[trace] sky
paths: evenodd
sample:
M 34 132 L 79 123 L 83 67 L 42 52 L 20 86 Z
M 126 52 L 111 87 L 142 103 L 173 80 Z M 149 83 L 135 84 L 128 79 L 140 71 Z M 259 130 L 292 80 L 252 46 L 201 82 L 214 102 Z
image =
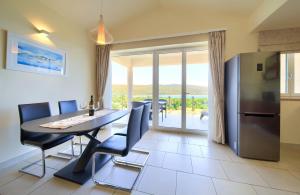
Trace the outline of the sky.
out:
M 187 84 L 189 85 L 208 86 L 208 64 L 187 64 Z M 181 84 L 181 65 L 170 65 L 166 66 L 161 66 L 159 69 L 159 83 L 163 85 L 170 84 Z M 133 85 L 152 85 L 152 74 L 153 68 L 149 66 L 150 67 L 133 67 Z M 127 68 L 119 64 L 112 62 L 112 84 L 127 84 Z

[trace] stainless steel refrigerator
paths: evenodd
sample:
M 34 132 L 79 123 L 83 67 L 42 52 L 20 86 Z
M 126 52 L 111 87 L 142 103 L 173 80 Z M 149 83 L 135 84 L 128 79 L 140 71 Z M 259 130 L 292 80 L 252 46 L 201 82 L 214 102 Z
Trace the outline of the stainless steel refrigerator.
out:
M 257 53 L 246 53 L 240 54 L 232 58 L 225 63 L 225 118 L 226 140 L 229 145 L 236 154 L 242 157 L 255 159 L 275 161 L 279 161 L 280 157 L 280 54 L 273 52 L 261 52 Z

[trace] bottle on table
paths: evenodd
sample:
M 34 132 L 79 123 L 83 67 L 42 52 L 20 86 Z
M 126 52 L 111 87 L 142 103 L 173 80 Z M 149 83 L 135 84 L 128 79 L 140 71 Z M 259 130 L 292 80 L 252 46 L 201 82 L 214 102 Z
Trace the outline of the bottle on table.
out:
M 94 108 L 94 101 L 93 96 L 92 94 L 89 104 L 89 116 L 94 116 L 95 109 Z

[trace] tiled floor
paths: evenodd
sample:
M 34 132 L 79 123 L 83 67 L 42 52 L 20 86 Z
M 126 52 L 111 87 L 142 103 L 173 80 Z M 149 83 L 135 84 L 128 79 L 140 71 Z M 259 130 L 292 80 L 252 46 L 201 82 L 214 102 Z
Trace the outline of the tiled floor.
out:
M 208 195 L 212 194 L 229 195 L 245 195 L 249 194 L 268 195 L 300 195 L 300 151 L 297 147 L 286 145 L 282 145 L 281 150 L 281 161 L 277 163 L 238 158 L 227 146 L 218 145 L 208 141 L 206 137 L 186 134 L 181 134 L 152 131 L 146 134 L 143 138 L 136 146 L 136 148 L 142 148 L 151 151 L 147 164 L 140 175 L 132 192 L 135 195 L 146 195 L 150 194 L 161 195 L 196 195 L 201 194 Z M 47 160 L 47 174 L 42 180 L 32 176 L 19 173 L 18 169 L 37 159 L 40 156 L 34 156 L 13 166 L 0 171 L 0 195 L 7 195 L 29 194 L 40 195 L 60 195 L 67 194 L 86 195 L 90 194 L 97 195 L 125 195 L 130 193 L 97 186 L 95 186 L 91 180 L 82 186 L 57 178 L 53 177 L 53 173 L 69 162 L 52 158 Z M 111 163 L 109 163 L 97 173 L 97 178 L 105 181 L 123 186 L 130 186 L 137 175 L 137 171 L 115 166 Z M 125 160 L 140 162 L 144 160 L 144 156 L 132 153 Z M 102 131 L 98 138 L 105 139 L 113 132 L 107 131 Z M 50 152 L 60 151 L 69 147 L 69 143 Z M 41 166 L 34 166 L 31 171 L 39 171 Z

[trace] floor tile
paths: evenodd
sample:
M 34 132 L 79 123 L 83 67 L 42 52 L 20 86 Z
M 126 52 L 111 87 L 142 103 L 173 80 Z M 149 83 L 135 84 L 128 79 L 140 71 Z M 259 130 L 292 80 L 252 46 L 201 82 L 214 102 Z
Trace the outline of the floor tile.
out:
M 212 159 L 195 157 L 190 158 L 192 159 L 193 173 L 199 174 L 201 175 L 208 176 L 216 178 L 221 178 L 225 179 L 227 178 L 223 169 L 221 165 L 220 161 Z
M 254 168 L 248 165 L 239 163 L 227 162 L 224 161 L 221 163 L 226 175 L 227 175 L 230 180 L 238 182 L 250 184 L 263 186 L 267 186 L 268 188 L 268 185 L 256 171 Z
M 95 184 L 94 184 L 92 180 L 89 181 L 83 185 L 78 185 L 78 188 L 71 194 L 74 195 L 106 195 L 110 195 L 114 194 L 114 190 L 110 188 L 106 187 L 99 186 Z
M 189 144 L 184 144 L 180 143 L 182 144 L 178 144 L 178 148 L 177 153 L 182 154 L 196 156 L 203 156 L 202 151 L 200 147 L 201 146 Z
M 174 135 L 170 135 L 169 138 L 169 140 L 167 141 L 173 142 L 186 144 L 189 143 L 188 137 L 183 134 L 178 134 Z
M 213 179 L 214 184 L 216 191 L 218 195 L 256 195 L 256 193 L 255 191 L 250 185 L 246 184 L 238 183 L 226 180 L 218 179 Z
M 256 169 L 257 171 L 262 177 L 272 188 L 284 190 L 294 192 L 300 192 L 300 180 L 288 171 L 280 169 L 270 168 L 266 167 L 256 166 Z
M 299 179 L 300 179 L 300 171 L 290 171 L 290 173 Z
M 111 162 L 110 162 L 104 166 L 101 170 L 96 173 L 95 178 L 100 181 L 117 186 L 119 186 L 125 188 L 132 188 L 136 179 L 138 178 L 139 174 L 139 169 L 127 167 L 123 166 L 115 165 Z
M 207 146 L 208 142 L 207 144 L 207 138 L 204 136 L 202 136 L 192 135 L 188 137 L 188 143 L 191 144 L 196 145 Z
M 226 153 L 227 152 L 225 152 L 220 149 L 211 147 L 201 146 L 201 149 L 204 157 L 215 159 L 222 160 L 232 161 L 231 160 Z
M 166 152 L 158 151 L 150 151 L 150 154 L 146 163 L 148 165 L 159 167 L 162 167 Z M 142 156 L 138 156 L 140 157 L 136 160 L 139 162 L 141 162 L 141 160 L 138 160 L 142 158 Z
M 23 175 L 23 173 L 21 173 L 17 170 L 19 170 L 23 167 L 28 165 L 30 163 L 24 161 L 17 164 L 6 168 L 1 170 L 0 173 L 0 187 L 10 182 Z
M 154 145 L 152 149 L 155 150 L 169 152 L 176 153 L 178 149 L 178 143 L 165 141 L 159 141 L 155 144 L 157 145 Z
M 163 167 L 164 168 L 170 169 L 174 170 L 179 171 L 190 173 L 192 173 L 192 167 L 191 160 L 190 156 L 182 155 L 171 153 L 167 153 L 164 160 Z
M 197 175 L 184 173 L 180 172 L 177 172 L 177 182 L 176 195 L 193 195 L 197 194 L 214 195 L 216 194 L 211 178 Z
M 134 190 L 130 192 L 127 192 L 118 190 L 112 195 L 150 195 L 147 193 L 141 192 Z
M 35 190 L 36 188 L 45 183 L 51 178 L 55 171 L 56 170 L 50 169 L 46 169 L 46 175 L 42 178 L 40 178 L 26 174 L 24 174 L 16 179 L 5 185 L 0 188 L 0 194 L 3 195 L 12 195 L 27 194 Z M 40 170 L 38 165 L 35 165 L 28 169 L 27 170 L 33 173 L 36 173 L 42 171 Z
M 70 194 L 76 191 L 79 187 L 79 185 L 65 180 L 54 177 L 44 184 L 40 186 L 31 193 L 29 194 L 32 195 L 63 195 Z
M 297 193 L 295 193 L 279 190 L 268 188 L 257 186 L 253 186 L 253 187 L 257 193 L 259 195 L 297 195 Z
M 140 182 L 138 186 L 138 191 L 139 191 L 151 194 L 160 195 L 174 195 L 176 190 L 176 172 L 171 170 L 168 170 L 156 167 L 147 166 Z

